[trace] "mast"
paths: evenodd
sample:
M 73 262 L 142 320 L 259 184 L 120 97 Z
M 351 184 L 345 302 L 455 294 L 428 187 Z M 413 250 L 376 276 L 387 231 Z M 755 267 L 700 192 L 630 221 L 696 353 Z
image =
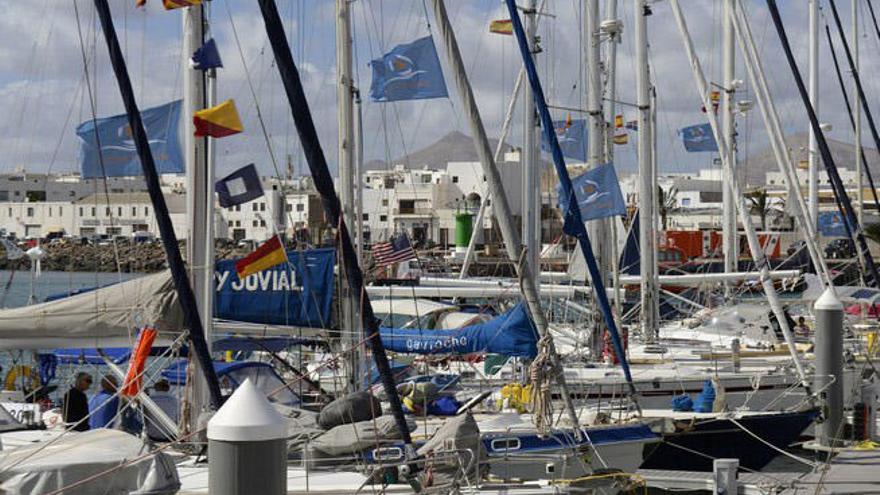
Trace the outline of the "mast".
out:
M 711 128 L 722 158 L 722 167 L 725 181 L 731 185 L 737 203 L 737 207 L 755 265 L 759 272 L 759 278 L 773 313 L 782 331 L 803 386 L 808 389 L 809 386 L 804 369 L 794 344 L 794 339 L 770 275 L 769 263 L 759 241 L 749 209 L 739 184 L 734 179 L 734 170 L 728 159 L 730 155 L 728 151 L 729 143 L 726 135 L 721 132 L 717 117 L 711 110 L 712 106 L 710 90 L 695 50 L 684 18 L 677 0 L 670 0 L 670 5 L 683 42 L 692 71 L 694 81 L 708 117 Z M 734 15 L 735 27 L 738 33 L 737 19 Z
M 656 233 L 653 226 L 655 204 L 654 197 L 656 187 L 652 159 L 652 127 L 650 89 L 648 62 L 647 16 L 649 12 L 646 0 L 637 0 L 635 4 L 635 27 L 638 127 L 639 198 L 640 214 L 639 230 L 641 278 L 640 277 L 641 327 L 646 343 L 651 344 L 655 343 L 658 335 L 658 324 L 657 320 L 659 292 L 654 273 L 656 250 Z
M 355 215 L 355 168 L 353 147 L 354 143 L 354 114 L 353 109 L 354 97 L 352 73 L 352 44 L 349 0 L 336 0 L 336 44 L 338 147 L 339 194 L 342 210 L 342 219 L 349 232 L 355 232 L 355 239 L 359 242 L 361 235 L 353 228 L 361 223 L 354 221 Z M 347 341 L 356 350 L 360 341 L 360 334 L 357 330 L 357 298 L 348 289 L 347 284 L 340 283 L 341 300 L 340 302 L 341 316 L 340 328 L 343 341 Z M 357 391 L 361 375 L 359 368 L 359 352 L 348 353 L 347 387 L 350 392 Z M 340 278 L 350 275 L 339 271 Z M 360 247 L 356 247 L 356 252 L 360 253 Z M 363 260 L 358 256 L 359 265 Z
M 587 163 L 589 170 L 605 163 L 606 153 L 605 123 L 602 108 L 602 99 L 603 89 L 600 64 L 601 60 L 600 48 L 601 44 L 599 25 L 599 0 L 584 0 L 585 34 L 585 80 L 587 87 L 586 101 L 588 124 L 588 157 Z M 608 275 L 612 273 L 612 265 L 611 238 L 609 230 L 609 219 L 599 219 L 591 222 L 588 226 L 591 238 L 595 240 L 598 260 L 600 264 L 600 271 L 604 284 Z M 598 311 L 594 313 L 592 344 L 594 356 L 601 355 L 605 327 L 601 316 Z
M 522 248 L 512 222 L 512 215 L 499 171 L 492 156 L 487 135 L 465 70 L 456 38 L 449 21 L 443 0 L 432 0 L 435 17 L 452 73 L 456 82 L 475 142 L 476 148 L 493 202 L 493 206 L 509 259 L 516 267 L 521 283 L 521 289 L 530 314 L 540 336 L 539 347 L 539 355 L 533 365 L 542 359 L 541 352 L 547 352 L 543 359 L 549 359 L 549 367 L 560 370 L 561 364 L 548 328 L 548 323 L 541 307 L 538 291 L 535 281 L 538 277 L 532 274 L 533 268 L 528 259 L 520 260 Z M 579 423 L 563 373 L 557 372 L 555 377 L 564 401 L 569 420 L 574 428 L 576 437 L 580 438 Z M 525 62 L 527 73 L 534 72 L 534 68 L 529 68 L 531 53 L 517 13 L 514 9 L 510 12 L 515 29 L 519 29 L 520 47 L 530 59 Z M 543 423 L 551 411 L 545 410 L 534 414 L 537 427 L 542 430 L 551 426 Z M 536 409 L 538 404 L 545 401 L 535 401 Z
M 721 103 L 721 122 L 722 132 L 727 138 L 729 143 L 727 160 L 734 167 L 734 180 L 737 180 L 734 110 L 735 44 L 733 28 L 733 0 L 724 0 L 723 11 L 723 26 L 722 35 L 723 41 L 722 56 L 724 92 Z M 726 274 L 738 271 L 738 242 L 736 212 L 732 187 L 722 181 L 723 201 L 723 223 L 722 227 L 723 243 L 724 266 Z M 725 296 L 729 299 L 731 295 L 732 284 L 725 284 Z
M 818 115 L 819 111 L 818 97 L 819 93 L 819 47 L 818 36 L 819 0 L 808 0 L 809 4 L 809 58 L 808 65 L 810 102 Z M 809 202 L 809 221 L 814 225 L 818 225 L 818 213 L 819 209 L 818 194 L 818 185 L 819 181 L 818 170 L 818 153 L 816 135 L 809 125 L 808 169 L 809 175 Z
M 359 306 L 360 322 L 363 328 L 363 338 L 369 345 L 376 368 L 379 373 L 398 430 L 405 445 L 406 460 L 415 458 L 415 451 L 385 349 L 379 334 L 379 327 L 368 296 L 364 290 L 363 277 L 347 226 L 341 219 L 341 207 L 319 139 L 299 75 L 289 47 L 283 25 L 274 0 L 259 0 L 259 5 L 275 60 L 280 74 L 298 135 L 317 191 L 321 195 L 326 217 L 331 225 L 339 225 L 338 235 L 341 249 L 341 262 L 344 266 L 350 292 L 363 299 Z M 408 477 L 412 477 L 418 470 L 418 466 L 410 465 Z
M 205 340 L 209 353 L 211 348 L 213 313 L 213 285 L 214 265 L 212 236 L 213 214 L 213 170 L 208 155 L 208 137 L 197 137 L 187 130 L 184 134 L 184 150 L 187 190 L 187 257 L 193 291 L 205 336 Z M 182 9 L 183 47 L 182 56 L 184 91 L 184 125 L 188 125 L 194 113 L 207 107 L 208 99 L 206 71 L 196 70 L 190 66 L 190 56 L 203 45 L 205 38 L 205 9 L 204 4 Z M 194 429 L 204 406 L 208 401 L 208 391 L 198 372 L 193 372 L 190 425 Z M 196 360 L 192 360 L 196 371 L 200 365 Z
M 189 330 L 189 339 L 206 381 L 212 407 L 219 408 L 221 400 L 221 394 L 218 380 L 213 368 L 210 354 L 198 310 L 196 298 L 187 275 L 186 267 L 181 256 L 173 226 L 161 188 L 157 171 L 139 109 L 138 108 L 122 51 L 118 40 L 107 0 L 94 0 L 95 5 L 106 41 L 111 62 L 125 107 L 134 141 L 143 170 L 146 184 L 162 239 L 166 257 L 184 317 L 184 322 Z
M 856 105 L 854 115 L 855 126 L 854 131 L 855 158 L 857 174 L 857 182 L 858 222 L 860 226 L 864 226 L 864 197 L 863 174 L 865 173 L 862 167 L 862 145 L 862 114 L 861 105 Z M 851 0 L 852 41 L 853 83 L 852 91 L 857 98 L 861 98 L 859 84 L 856 80 L 858 76 L 860 55 L 859 50 L 858 0 Z
M 606 81 L 604 89 L 605 95 L 605 122 L 615 122 L 616 113 L 617 85 L 616 75 L 617 55 L 617 46 L 620 41 L 621 29 L 622 25 L 617 18 L 618 12 L 618 0 L 607 0 L 605 7 L 605 20 L 600 28 L 608 37 L 605 57 Z M 622 310 L 622 302 L 620 296 L 620 273 L 618 245 L 618 239 L 621 234 L 618 230 L 616 220 L 610 222 L 611 240 L 612 285 L 614 289 L 613 298 L 615 313 L 618 323 Z M 616 129 L 610 128 L 606 123 L 604 127 L 605 151 L 605 163 L 614 163 L 614 152 L 612 140 Z
M 536 286 L 540 283 L 541 223 L 541 189 L 539 163 L 539 153 L 536 142 L 537 132 L 537 124 L 535 104 L 531 88 L 527 84 L 524 90 L 523 107 L 523 123 L 524 143 L 522 161 L 522 203 L 521 228 L 522 240 Z M 537 26 L 536 19 L 537 0 L 527 0 L 524 11 L 525 21 L 525 27 L 531 52 L 535 57 L 539 51 L 536 35 Z

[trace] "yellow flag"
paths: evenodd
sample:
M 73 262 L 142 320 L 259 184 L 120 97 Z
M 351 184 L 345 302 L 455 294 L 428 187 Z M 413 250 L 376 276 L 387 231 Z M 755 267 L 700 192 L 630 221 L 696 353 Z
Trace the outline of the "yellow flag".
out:
M 512 21 L 508 19 L 509 20 L 493 20 L 490 24 L 489 31 L 493 33 L 507 35 L 513 35 Z
M 195 127 L 195 136 L 223 137 L 239 133 L 243 131 L 243 127 L 241 123 L 233 100 L 230 99 L 216 106 L 206 109 L 198 111 L 193 114 L 193 120 Z

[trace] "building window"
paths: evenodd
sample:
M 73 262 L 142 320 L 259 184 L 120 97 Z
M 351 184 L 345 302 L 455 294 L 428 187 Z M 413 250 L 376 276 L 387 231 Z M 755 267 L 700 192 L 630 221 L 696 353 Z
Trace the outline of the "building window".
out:
M 682 198 L 681 202 L 682 206 L 690 206 L 691 200 L 691 198 Z
M 50 217 L 54 216 L 52 215 L 53 211 L 52 213 L 52 209 L 50 206 L 48 209 L 48 216 Z
M 423 174 L 422 177 L 422 183 L 426 184 L 430 184 L 431 182 L 431 175 L 429 174 Z
M 289 213 L 290 212 L 292 211 L 293 205 L 288 203 L 288 204 L 285 205 L 285 211 Z
M 369 219 L 369 215 L 368 213 L 364 213 L 362 216 L 362 220 L 364 221 L 368 221 Z
M 236 220 L 235 222 L 235 226 L 237 227 L 241 227 L 241 222 L 240 220 Z
M 132 217 L 136 217 L 137 215 L 137 208 L 133 206 L 131 209 L 131 213 Z
M 107 235 L 121 235 L 121 227 L 107 227 L 106 230 Z
M 3 190 L 5 191 L 0 191 L 0 201 L 8 201 L 9 199 L 9 191 Z
M 28 207 L 26 212 L 26 216 L 29 217 L 33 217 L 34 215 L 34 208 L 32 207 Z
M 235 205 L 235 211 L 240 212 L 241 210 L 241 205 L 239 204 L 240 205 Z
M 149 215 L 149 207 L 144 207 L 144 215 L 147 216 Z
M 386 222 L 387 220 L 387 215 L 380 215 L 380 219 L 379 217 L 380 222 Z
M 304 207 L 305 205 L 301 203 L 299 203 L 298 205 L 297 203 L 296 210 L 298 212 L 302 212 L 304 211 Z
M 454 183 L 458 183 L 459 181 L 459 177 L 457 176 L 453 176 L 452 178 L 452 182 Z
M 105 216 L 109 217 L 110 215 L 111 217 L 111 208 L 109 207 L 105 207 Z
M 84 216 L 84 209 L 83 207 L 79 207 L 79 215 L 80 217 Z
M 266 211 L 266 204 L 265 202 L 261 202 L 260 205 L 260 210 L 261 212 Z
M 234 222 L 230 220 L 229 222 L 228 220 L 228 227 L 233 227 Z
M 253 227 L 257 227 L 259 224 L 260 223 L 256 220 L 252 220 L 254 221 L 252 223 Z
M 8 208 L 8 217 L 12 218 L 11 217 L 13 216 L 12 209 L 13 208 Z
M 388 206 L 389 203 L 387 197 L 386 199 L 382 199 L 382 206 Z
M 92 217 L 96 217 L 96 207 L 91 207 L 91 215 Z
M 123 209 L 121 206 L 117 208 L 117 215 L 118 217 L 122 217 L 123 215 Z
M 59 216 L 63 216 L 63 207 L 60 207 L 59 205 L 58 214 Z
M 266 227 L 266 223 L 265 220 L 260 220 L 260 226 L 262 227 Z
M 69 191 L 69 197 L 75 197 L 75 191 Z

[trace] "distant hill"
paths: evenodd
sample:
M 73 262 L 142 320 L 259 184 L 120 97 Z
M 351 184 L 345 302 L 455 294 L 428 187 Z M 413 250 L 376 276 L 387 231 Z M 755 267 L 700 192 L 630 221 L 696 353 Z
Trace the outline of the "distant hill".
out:
M 768 145 L 745 159 L 741 159 L 739 163 L 745 170 L 747 185 L 756 186 L 765 184 L 765 172 L 770 171 L 777 171 L 778 167 L 771 147 Z M 853 144 L 831 139 L 826 139 L 837 167 L 856 170 L 856 156 Z M 804 167 L 808 157 L 808 149 L 809 137 L 808 133 L 800 133 L 787 136 L 786 140 L 795 165 Z M 865 146 L 864 151 L 870 170 L 876 182 L 880 182 L 880 154 L 876 149 Z M 824 165 L 819 157 L 820 178 L 825 178 Z
M 403 165 L 407 168 L 420 169 L 426 167 L 436 169 L 445 169 L 447 162 L 472 161 L 479 161 L 473 139 L 469 136 L 457 131 L 453 131 L 447 134 L 434 143 L 405 155 L 393 159 L 391 163 L 395 165 Z M 366 170 L 380 170 L 390 167 L 385 161 L 376 159 L 368 162 L 364 165 Z M 490 138 L 489 143 L 493 153 L 497 146 L 498 140 Z M 505 143 L 505 151 L 513 150 L 514 146 Z

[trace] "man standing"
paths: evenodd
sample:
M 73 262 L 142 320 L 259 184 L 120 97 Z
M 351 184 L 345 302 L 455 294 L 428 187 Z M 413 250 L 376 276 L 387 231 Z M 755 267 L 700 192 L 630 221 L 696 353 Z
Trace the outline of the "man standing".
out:
M 89 415 L 89 407 L 88 400 L 85 393 L 90 387 L 92 383 L 92 376 L 84 372 L 79 372 L 76 377 L 74 384 L 66 394 L 65 393 L 62 411 L 65 423 L 74 425 L 71 428 L 76 431 L 89 431 L 89 422 L 83 420 Z
M 119 398 L 116 393 L 117 391 L 117 382 L 114 376 L 103 376 L 101 383 L 101 390 L 91 398 L 88 405 L 91 412 L 89 423 L 91 429 L 111 427 L 119 409 Z

